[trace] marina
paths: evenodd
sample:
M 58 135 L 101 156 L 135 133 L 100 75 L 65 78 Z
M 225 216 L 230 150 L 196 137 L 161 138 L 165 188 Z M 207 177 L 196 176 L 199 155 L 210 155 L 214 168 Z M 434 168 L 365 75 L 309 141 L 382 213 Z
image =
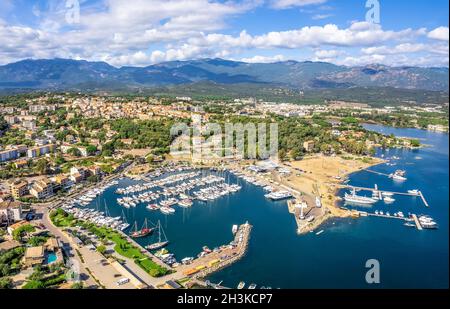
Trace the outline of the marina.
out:
M 173 270 L 192 269 L 195 259 L 199 261 L 199 270 L 190 277 L 203 275 L 212 282 L 222 282 L 224 286 L 237 287 L 240 282 L 245 282 L 246 289 L 254 282 L 258 287 L 333 287 L 332 282 L 341 282 L 344 287 L 358 287 L 359 278 L 352 275 L 360 271 L 356 266 L 360 260 L 374 252 L 374 246 L 381 249 L 376 254 L 382 258 L 387 258 L 382 250 L 391 250 L 388 257 L 414 268 L 427 258 L 413 244 L 425 242 L 429 243 L 442 242 L 448 225 L 440 213 L 446 202 L 437 187 L 424 176 L 428 149 L 420 149 L 422 160 L 415 162 L 414 168 L 404 164 L 404 160 L 414 160 L 417 154 L 394 152 L 388 156 L 398 156 L 397 165 L 408 172 L 408 180 L 402 183 L 393 181 L 384 175 L 363 172 L 350 175 L 348 184 L 337 186 L 339 197 L 354 190 L 358 192 L 367 189 L 367 198 L 378 197 L 377 202 L 367 206 L 352 205 L 348 210 L 358 212 L 358 219 L 348 218 L 331 219 L 312 232 L 300 236 L 294 232 L 297 228 L 297 220 L 303 224 L 314 224 L 314 214 L 325 210 L 315 198 L 302 196 L 309 207 L 304 209 L 303 220 L 299 218 L 302 208 L 298 193 L 291 191 L 295 199 L 272 200 L 264 196 L 270 193 L 289 190 L 278 183 L 242 170 L 220 167 L 213 169 L 186 167 L 179 169 L 175 167 L 165 167 L 154 174 L 132 179 L 126 177 L 107 188 L 87 205 L 73 205 L 83 213 L 93 210 L 103 212 L 105 200 L 111 218 L 119 218 L 124 223 L 122 212 L 130 226 L 124 231 L 129 236 L 136 221 L 139 231 L 147 217 L 149 227 L 155 228 L 152 234 L 145 237 L 130 239 L 143 248 L 159 242 L 158 224 L 167 236 L 161 235 L 161 242 L 169 241 L 164 247 L 149 250 L 148 254 Z M 214 250 L 230 242 L 230 235 L 237 234 L 234 224 L 248 221 L 252 223 L 252 236 L 247 245 L 246 254 L 234 262 L 226 262 L 226 267 L 214 269 L 216 261 Z M 399 271 L 387 265 L 387 278 L 383 285 L 387 287 L 403 286 L 410 283 L 414 286 L 431 285 L 442 281 L 424 282 L 421 270 L 411 275 L 410 281 L 404 281 L 395 275 Z M 136 187 L 175 174 L 199 173 L 192 177 L 132 193 L 116 193 L 117 189 Z M 203 193 L 202 188 L 216 188 L 207 194 L 220 191 L 218 184 L 241 186 L 239 190 L 205 201 L 193 192 Z M 329 257 L 337 253 L 348 262 L 343 264 L 343 269 L 330 272 L 313 271 L 308 265 L 319 264 L 326 268 L 330 265 Z M 211 176 L 222 179 L 217 182 L 194 187 L 184 191 L 182 184 Z M 159 198 L 152 201 L 135 201 L 133 197 L 147 192 L 160 194 Z M 435 220 L 419 214 L 420 205 L 424 204 L 425 194 L 434 207 L 425 208 Z M 131 197 L 137 206 L 127 208 L 117 202 L 118 198 Z M 421 227 L 425 224 L 434 231 L 417 233 L 418 227 L 409 214 L 415 214 Z M 382 165 L 371 168 L 387 175 L 392 172 L 392 167 Z M 170 215 L 161 212 L 161 202 L 176 211 Z M 436 263 L 439 267 L 432 265 L 430 272 L 439 274 L 444 266 Z M 416 255 L 417 259 L 403 260 L 405 251 Z M 365 244 L 365 235 L 370 235 L 373 242 L 370 247 Z M 286 209 L 287 204 L 293 204 L 288 209 L 296 213 L 295 219 Z M 396 200 L 390 203 L 383 203 L 387 197 Z M 281 258 L 283 262 L 274 267 L 273 263 Z M 199 254 L 209 256 L 204 260 L 199 260 Z M 320 255 L 315 254 L 318 245 L 321 249 Z M 377 182 L 381 188 L 370 187 Z M 431 222 L 439 222 L 439 228 L 435 225 Z M 309 280 L 298 280 L 306 276 Z M 343 207 L 343 200 L 337 205 Z M 177 276 L 187 276 L 180 272 Z M 322 195 L 322 201 L 328 197 Z M 256 271 L 263 268 L 264 272 Z

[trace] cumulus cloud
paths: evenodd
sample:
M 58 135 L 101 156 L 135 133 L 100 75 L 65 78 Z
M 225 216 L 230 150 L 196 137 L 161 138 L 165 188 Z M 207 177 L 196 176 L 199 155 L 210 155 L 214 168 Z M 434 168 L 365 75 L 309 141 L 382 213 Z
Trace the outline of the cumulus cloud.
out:
M 23 24 L 10 24 L 0 19 L 0 63 L 2 64 L 26 58 L 51 58 L 55 57 L 105 61 L 116 66 L 132 65 L 143 66 L 164 61 L 194 59 L 209 57 L 218 57 L 238 59 L 249 62 L 269 62 L 287 60 L 283 55 L 284 50 L 298 49 L 311 55 L 308 59 L 322 61 L 346 63 L 389 62 L 391 58 L 407 61 L 399 56 L 418 54 L 423 64 L 436 60 L 436 65 L 448 61 L 448 47 L 443 44 L 448 38 L 448 27 L 440 27 L 428 32 L 425 28 L 393 30 L 385 29 L 381 26 L 365 22 L 354 22 L 345 28 L 331 23 L 321 26 L 309 26 L 281 31 L 272 31 L 255 35 L 241 28 L 239 34 L 224 34 L 228 21 L 247 12 L 264 3 L 278 9 L 293 7 L 301 7 L 327 2 L 323 0 L 229 0 L 225 1 L 201 0 L 133 0 L 132 6 L 128 0 L 105 0 L 98 2 L 96 6 L 89 6 L 91 2 L 87 1 L 82 2 L 83 8 L 80 23 L 68 25 L 65 19 L 64 8 L 64 1 L 50 0 L 48 7 L 39 7 L 38 26 L 27 26 Z M 14 2 L 10 0 L 3 3 L 5 7 Z M 388 55 L 396 55 L 399 57 L 385 57 Z M 302 54 L 302 59 L 307 58 Z
M 392 47 L 390 46 L 380 46 L 364 48 L 361 51 L 365 54 L 381 54 L 386 55 L 403 54 L 423 52 L 427 52 L 432 53 L 444 55 L 448 54 L 449 48 L 447 44 L 434 44 L 412 43 L 406 43 L 400 44 Z
M 449 41 L 449 28 L 447 27 L 439 27 L 429 32 L 428 35 L 429 38 L 444 41 Z

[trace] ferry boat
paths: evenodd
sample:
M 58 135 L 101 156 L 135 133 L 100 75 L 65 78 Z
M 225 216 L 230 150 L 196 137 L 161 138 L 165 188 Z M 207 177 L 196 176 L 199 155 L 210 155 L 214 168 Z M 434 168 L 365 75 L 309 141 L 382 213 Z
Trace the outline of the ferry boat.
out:
M 147 250 L 156 250 L 164 247 L 168 245 L 169 243 L 165 234 L 162 228 L 160 221 L 158 221 L 157 229 L 158 231 L 158 242 L 148 245 L 146 247 Z M 165 240 L 162 240 L 161 235 L 161 234 L 163 235 Z
M 237 287 L 237 289 L 243 289 L 245 286 L 245 282 L 241 281 L 241 283 L 240 281 Z
M 356 193 L 354 189 L 353 192 L 351 194 L 345 193 L 344 198 L 346 202 L 350 202 L 360 204 L 372 204 L 376 202 L 377 200 L 374 199 L 369 197 L 356 195 Z
M 291 193 L 288 191 L 278 191 L 276 192 L 272 192 L 268 194 L 265 195 L 265 197 L 275 201 L 281 200 L 288 199 L 293 197 Z
M 148 228 L 147 223 L 147 219 L 145 219 L 143 227 L 139 231 L 137 228 L 137 222 L 135 222 L 135 229 L 130 235 L 130 237 L 135 238 L 139 238 L 144 237 L 152 233 L 154 229 L 155 228 Z

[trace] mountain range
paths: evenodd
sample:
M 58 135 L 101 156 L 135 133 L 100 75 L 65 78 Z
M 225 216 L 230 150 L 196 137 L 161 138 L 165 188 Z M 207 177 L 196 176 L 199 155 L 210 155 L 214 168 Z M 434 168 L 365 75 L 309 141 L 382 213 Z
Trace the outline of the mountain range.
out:
M 0 66 L 0 89 L 65 90 L 82 90 L 88 88 L 92 90 L 131 89 L 166 87 L 199 83 L 208 83 L 226 85 L 234 85 L 245 84 L 270 86 L 301 90 L 314 89 L 348 89 L 358 87 L 387 87 L 399 89 L 439 91 L 448 92 L 449 84 L 449 68 L 393 67 L 377 64 L 354 67 L 341 66 L 323 62 L 307 62 L 288 61 L 272 63 L 249 63 L 219 59 L 207 59 L 165 62 L 144 67 L 136 67 L 126 66 L 119 68 L 112 66 L 105 62 L 91 62 L 83 60 L 55 59 L 48 60 L 25 60 Z

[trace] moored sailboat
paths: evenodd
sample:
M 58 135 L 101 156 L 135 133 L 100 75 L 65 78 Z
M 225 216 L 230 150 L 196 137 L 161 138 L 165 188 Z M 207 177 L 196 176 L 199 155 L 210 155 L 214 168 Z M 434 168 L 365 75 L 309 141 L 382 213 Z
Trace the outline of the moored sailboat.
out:
M 137 222 L 135 222 L 135 228 L 133 232 L 129 235 L 133 238 L 139 238 L 147 236 L 153 232 L 154 228 L 148 228 L 147 221 L 147 219 L 145 219 L 143 227 L 139 231 L 137 228 Z
M 146 246 L 146 249 L 151 250 L 156 250 L 164 247 L 168 245 L 169 243 L 165 234 L 162 228 L 160 221 L 158 221 L 158 227 L 157 225 L 158 233 L 158 242 L 151 244 Z M 163 235 L 165 240 L 162 240 L 161 235 L 162 233 Z

